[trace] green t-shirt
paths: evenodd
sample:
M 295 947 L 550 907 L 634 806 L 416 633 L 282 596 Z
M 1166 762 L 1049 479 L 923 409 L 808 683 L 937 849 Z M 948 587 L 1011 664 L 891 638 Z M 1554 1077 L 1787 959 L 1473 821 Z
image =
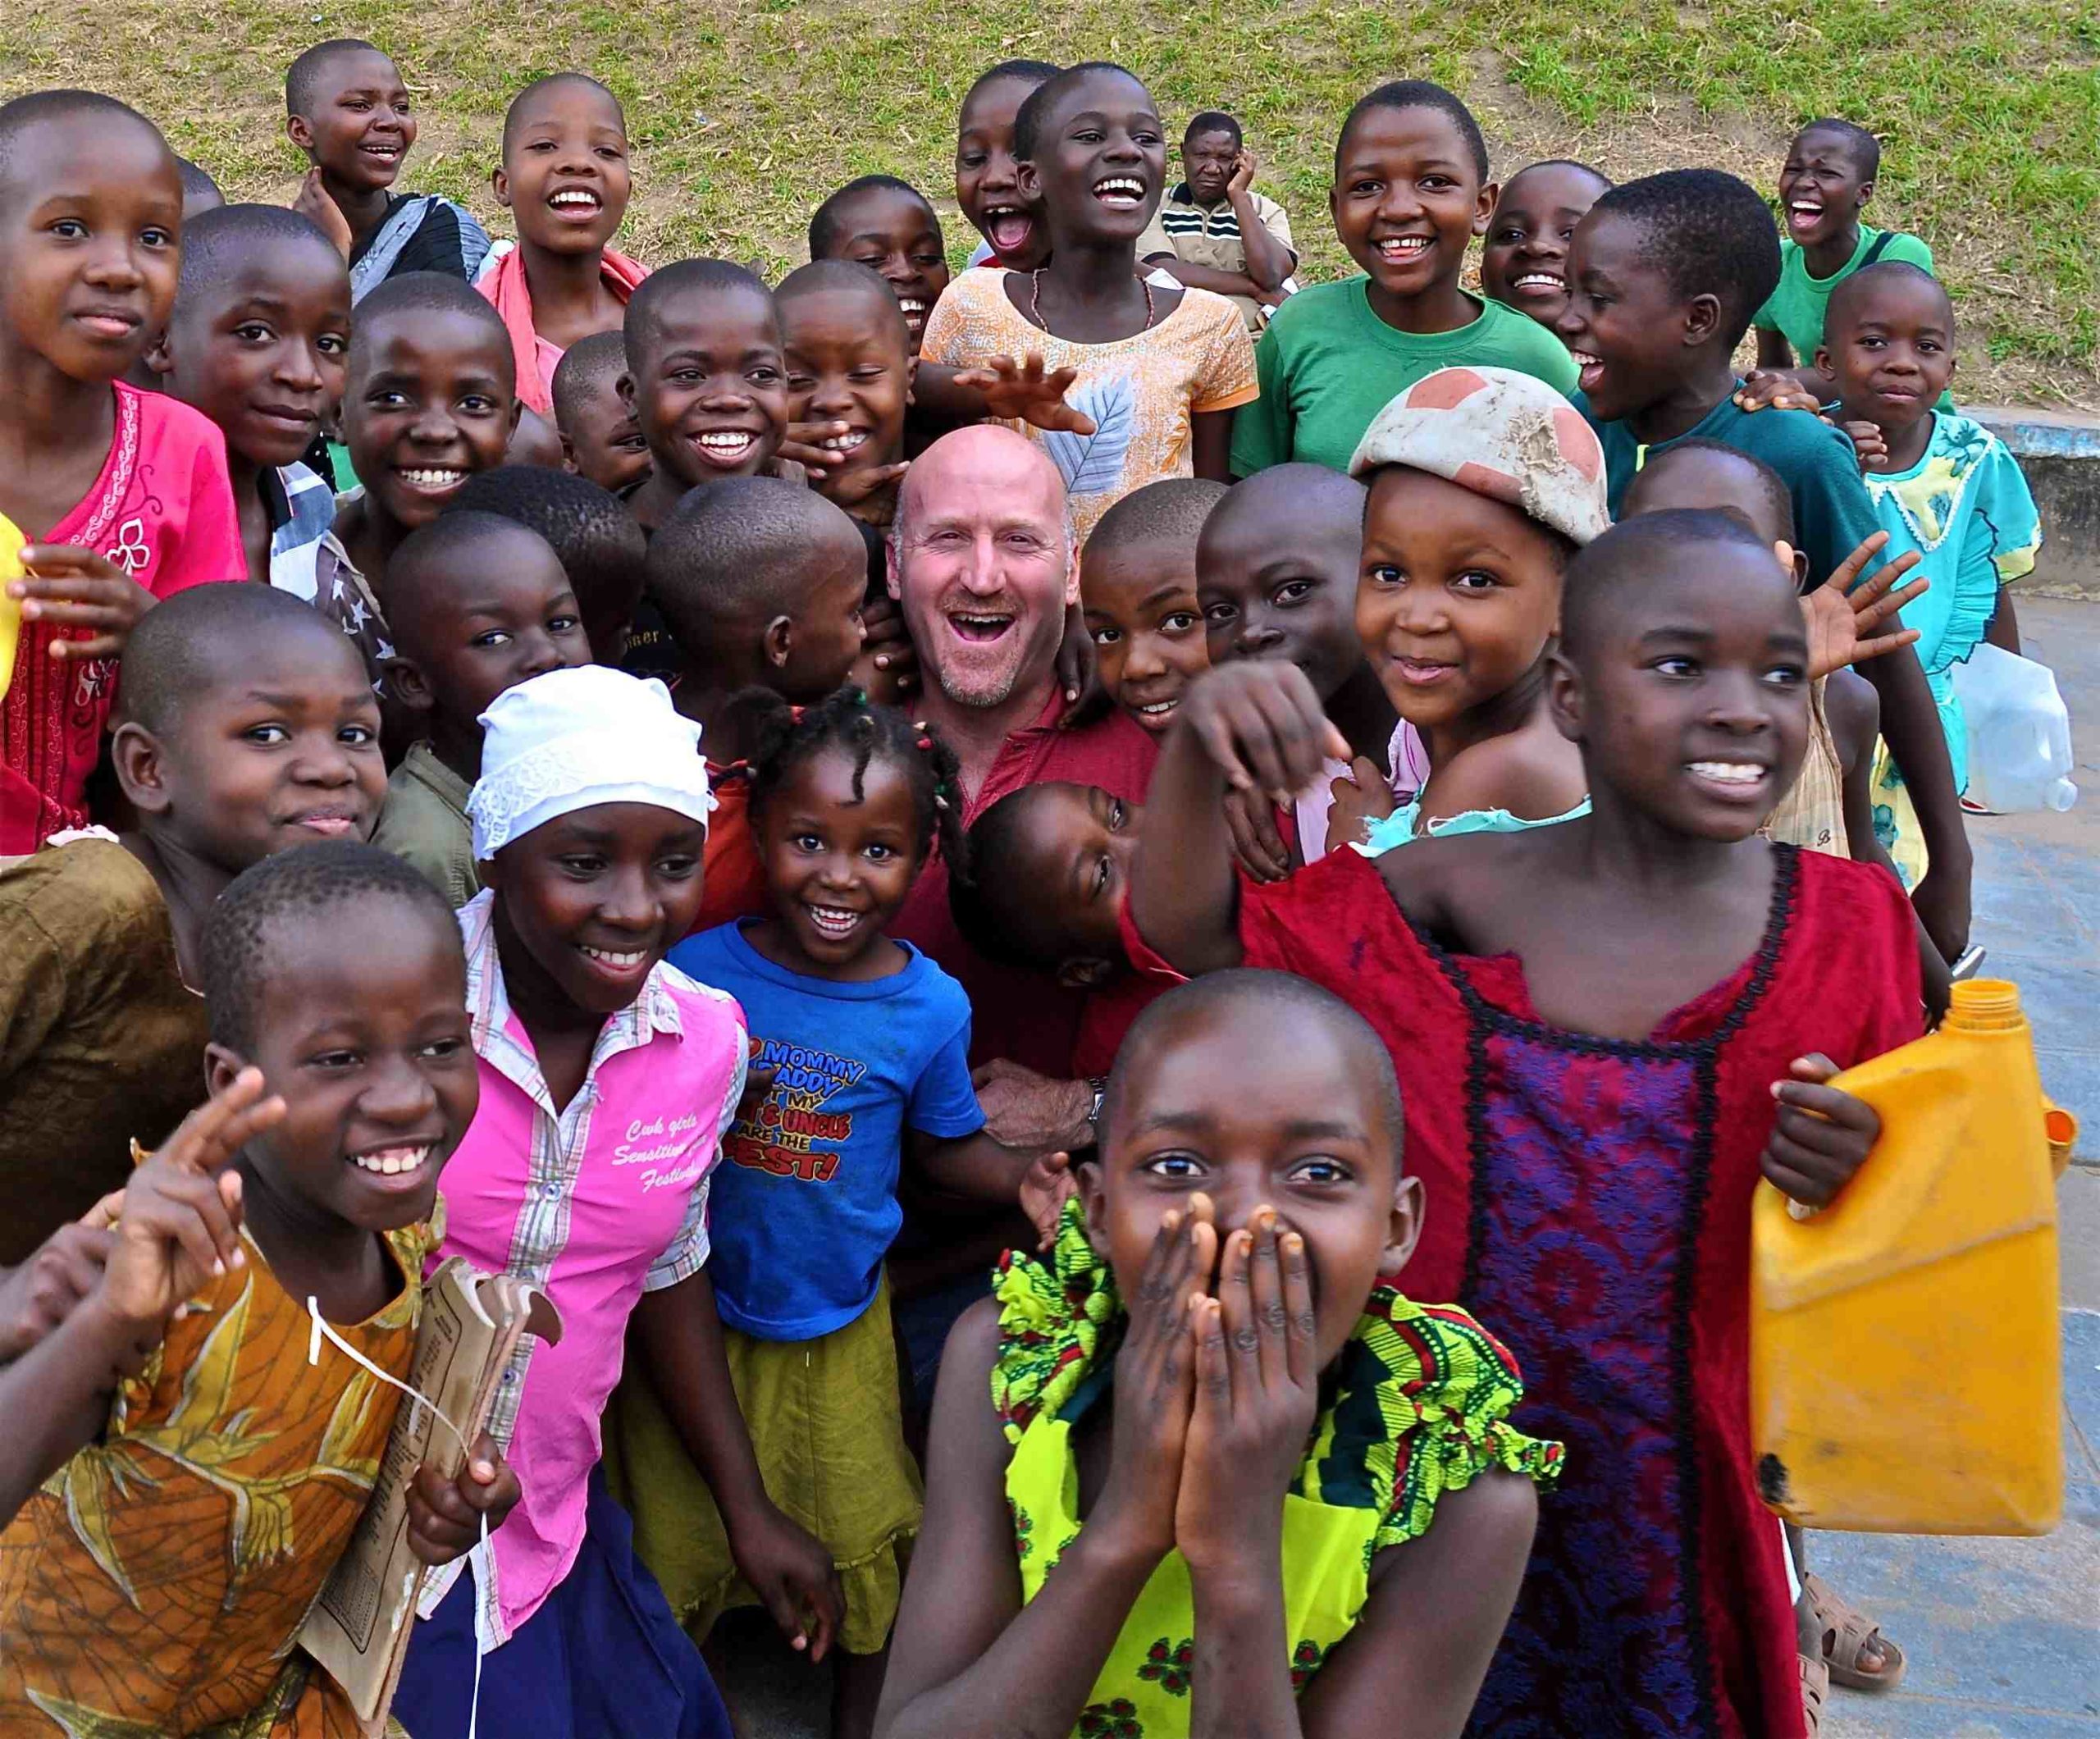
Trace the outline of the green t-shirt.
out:
M 1781 240 L 1782 271 L 1778 286 L 1754 317 L 1753 323 L 1758 329 L 1781 332 L 1794 351 L 1797 364 L 1810 367 L 1822 340 L 1828 299 L 1836 285 L 1867 263 L 1879 238 L 1888 237 L 1874 261 L 1904 261 L 1933 272 L 1934 262 L 1929 246 L 1920 238 L 1905 232 L 1883 232 L 1861 222 L 1858 244 L 1848 262 L 1831 276 L 1821 280 L 1809 276 L 1802 249 L 1791 240 Z
M 1233 474 L 1244 477 L 1284 462 L 1309 462 L 1344 472 L 1370 423 L 1393 398 L 1424 376 L 1446 367 L 1473 364 L 1506 367 L 1535 377 L 1566 395 L 1575 392 L 1579 373 L 1559 336 L 1528 317 L 1491 299 L 1481 303 L 1480 317 L 1460 329 L 1421 335 L 1399 331 L 1378 317 L 1367 300 L 1367 276 L 1309 286 L 1289 299 L 1275 313 L 1255 350 L 1261 397 L 1236 413 L 1230 458 Z
M 1846 435 L 1807 411 L 1765 409 L 1751 413 L 1737 407 L 1730 393 L 1685 436 L 1647 446 L 1639 442 L 1624 422 L 1599 422 L 1579 392 L 1573 401 L 1598 433 L 1607 465 L 1608 506 L 1617 518 L 1627 488 L 1652 454 L 1675 445 L 1677 440 L 1702 437 L 1751 454 L 1771 467 L 1789 489 L 1796 527 L 1795 542 L 1809 557 L 1811 582 L 1820 583 L 1881 524 L 1861 476 L 1856 451 Z

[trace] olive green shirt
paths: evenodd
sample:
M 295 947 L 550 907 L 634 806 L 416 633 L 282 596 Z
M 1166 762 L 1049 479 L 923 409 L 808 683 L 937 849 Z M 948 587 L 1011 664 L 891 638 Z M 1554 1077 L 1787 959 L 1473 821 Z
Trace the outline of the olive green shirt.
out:
M 480 892 L 465 805 L 472 787 L 436 755 L 427 741 L 413 744 L 389 779 L 387 796 L 371 842 L 402 858 L 431 882 L 456 910 Z
M 112 837 L 94 833 L 50 844 L 32 855 L 0 860 L 0 1190 L 7 1205 L 0 1219 L 0 1265 L 21 1262 L 52 1233 L 126 1183 L 131 1171 L 130 1141 L 157 1147 L 205 1096 L 205 1050 L 209 1034 L 203 998 L 185 985 L 178 965 L 172 923 L 166 901 L 148 870 Z

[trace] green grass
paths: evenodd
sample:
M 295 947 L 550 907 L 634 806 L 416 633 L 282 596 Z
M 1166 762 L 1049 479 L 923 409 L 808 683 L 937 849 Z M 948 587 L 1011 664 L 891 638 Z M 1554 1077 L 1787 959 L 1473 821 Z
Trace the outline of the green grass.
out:
M 949 199 L 953 113 L 975 71 L 1000 57 L 1119 58 L 1145 76 L 1173 122 L 1200 105 L 1232 107 L 1264 162 L 1262 185 L 1290 207 L 1312 277 L 1347 269 L 1324 215 L 1328 156 L 1339 115 L 1369 84 L 1393 75 L 1434 76 L 1474 103 L 1504 172 L 1537 155 L 1582 154 L 1620 176 L 1682 163 L 1716 162 L 1769 189 L 1790 129 L 1817 113 L 1842 113 L 1885 138 L 1884 169 L 1874 216 L 1925 235 L 1956 294 L 1965 330 L 1964 393 L 2100 405 L 2100 11 L 2094 0 L 1456 0 L 1440 7 L 1282 0 L 1071 0 L 1034 11 L 967 0 L 756 0 L 707 7 L 682 0 L 546 4 L 545 0 L 360 0 L 319 11 L 258 0 L 178 7 L 165 0 L 11 0 L 0 21 L 0 94 L 52 83 L 86 84 L 121 95 L 160 120 L 176 144 L 244 196 L 286 198 L 298 162 L 281 135 L 280 71 L 298 49 L 330 34 L 372 36 L 400 60 L 422 103 L 424 130 L 407 180 L 491 209 L 485 187 L 507 95 L 532 75 L 576 66 L 605 79 L 626 102 L 637 146 L 637 192 L 626 242 L 651 261 L 707 251 L 781 270 L 798 261 L 806 212 L 844 178 L 878 169 L 902 174 L 936 196 L 958 259 L 973 240 Z

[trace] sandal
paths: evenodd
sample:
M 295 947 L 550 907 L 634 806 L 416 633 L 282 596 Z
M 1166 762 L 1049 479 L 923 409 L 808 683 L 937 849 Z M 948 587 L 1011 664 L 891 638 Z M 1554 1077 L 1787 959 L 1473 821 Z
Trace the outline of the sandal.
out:
M 1830 1682 L 1850 1689 L 1872 1693 L 1891 1691 L 1901 1682 L 1906 1662 L 1902 1650 L 1873 1621 L 1846 1602 L 1816 1577 L 1808 1574 L 1801 1577 L 1802 1590 L 1810 1603 L 1821 1634 L 1822 1652 Z M 1875 1645 L 1886 1663 L 1879 1671 L 1865 1670 L 1859 1664 L 1869 1644 Z
M 1804 1723 L 1807 1739 L 1818 1739 L 1824 1704 L 1828 1697 L 1830 1677 L 1827 1663 L 1804 1654 L 1797 1655 Z

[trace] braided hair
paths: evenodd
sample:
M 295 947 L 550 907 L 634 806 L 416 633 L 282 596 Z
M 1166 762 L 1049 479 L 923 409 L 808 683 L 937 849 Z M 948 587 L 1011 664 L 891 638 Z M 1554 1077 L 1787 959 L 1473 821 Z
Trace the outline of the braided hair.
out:
M 871 702 L 864 690 L 848 686 L 808 706 L 792 706 L 767 690 L 735 699 L 737 710 L 751 718 L 756 747 L 748 764 L 751 810 L 756 818 L 793 769 L 829 748 L 842 747 L 854 758 L 854 798 L 861 799 L 867 769 L 879 758 L 902 772 L 913 798 L 919 863 L 923 868 L 935 842 L 952 874 L 961 874 L 967 861 L 967 842 L 961 824 L 962 797 L 959 763 L 952 751 L 925 726 L 912 723 L 901 710 Z

